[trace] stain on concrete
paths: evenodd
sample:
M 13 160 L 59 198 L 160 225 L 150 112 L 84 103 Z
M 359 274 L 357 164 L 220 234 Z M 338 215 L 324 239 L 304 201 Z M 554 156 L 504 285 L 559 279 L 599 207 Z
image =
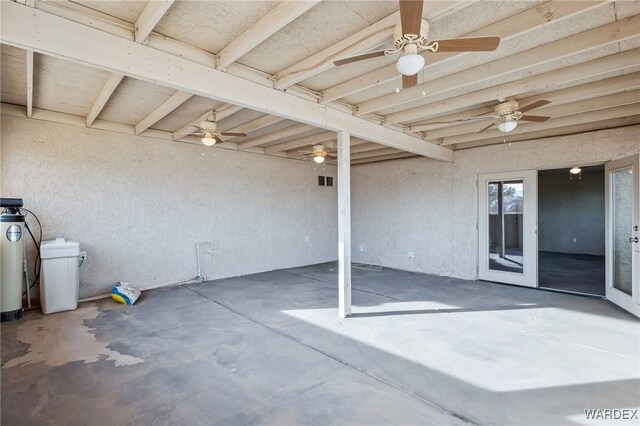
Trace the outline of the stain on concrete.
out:
M 90 303 L 81 305 L 77 310 L 36 318 L 18 326 L 16 336 L 19 341 L 29 345 L 27 352 L 6 362 L 2 367 L 2 369 L 44 362 L 46 366 L 54 367 L 61 366 L 74 361 L 81 361 L 85 363 L 92 363 L 100 360 L 113 361 L 116 366 L 131 365 L 141 363 L 145 359 L 130 356 L 108 348 L 109 343 L 97 340 L 96 336 L 92 333 L 92 329 L 85 325 L 85 321 L 94 319 L 101 313 L 95 304 Z

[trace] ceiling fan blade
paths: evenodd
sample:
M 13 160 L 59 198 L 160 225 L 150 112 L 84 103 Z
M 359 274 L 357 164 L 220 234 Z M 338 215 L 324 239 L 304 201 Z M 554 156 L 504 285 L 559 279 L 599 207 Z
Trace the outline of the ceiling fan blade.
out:
M 223 136 L 247 136 L 247 134 L 242 132 L 220 132 L 220 135 Z
M 202 132 L 197 132 L 195 133 L 189 133 L 189 135 L 199 136 L 203 136 L 206 135 Z
M 492 123 L 478 131 L 474 134 L 478 134 L 483 132 L 489 129 L 495 125 L 496 123 L 497 122 L 492 122 Z
M 534 102 L 523 107 L 518 109 L 520 112 L 524 112 L 539 108 L 546 105 L 551 103 L 551 101 L 547 100 L 540 100 L 535 102 Z
M 539 122 L 544 122 L 550 119 L 550 117 L 542 116 L 538 116 L 524 115 L 518 120 L 522 121 Z
M 423 0 L 399 0 L 401 22 L 401 26 L 403 35 L 413 34 L 414 35 L 419 36 L 422 22 Z
M 326 157 L 337 159 L 337 156 L 331 155 L 332 154 L 327 154 Z
M 496 36 L 492 36 L 490 37 L 462 38 L 454 39 L 437 40 L 432 43 L 437 43 L 438 47 L 436 53 L 447 52 L 460 52 L 483 51 L 495 51 L 500 43 L 500 37 Z
M 214 136 L 214 138 L 216 141 L 216 143 L 223 143 L 224 141 L 217 136 Z
M 381 50 L 375 51 L 359 55 L 354 56 L 347 58 L 334 61 L 334 65 L 338 66 L 347 64 L 360 61 L 369 59 L 377 57 L 385 56 L 386 50 Z
M 416 86 L 418 82 L 418 78 L 417 74 L 415 74 L 410 76 L 402 75 L 402 87 L 403 89 L 407 89 Z

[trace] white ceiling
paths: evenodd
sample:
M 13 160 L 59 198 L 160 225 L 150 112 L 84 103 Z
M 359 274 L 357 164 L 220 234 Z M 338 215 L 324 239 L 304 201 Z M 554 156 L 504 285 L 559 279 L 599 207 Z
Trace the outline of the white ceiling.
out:
M 363 117 L 406 131 L 413 126 L 438 117 L 460 118 L 475 115 L 484 108 L 495 105 L 504 85 L 574 66 L 589 71 L 590 61 L 640 47 L 640 22 L 625 24 L 624 19 L 640 14 L 640 2 L 636 1 L 426 1 L 423 16 L 429 19 L 431 30 L 429 39 L 454 38 L 499 28 L 503 41 L 495 52 L 469 53 L 443 58 L 440 53 L 428 56 L 423 80 L 427 83 L 426 96 L 417 95 L 398 104 L 404 92 L 397 94 L 398 79 L 393 76 L 340 97 L 328 106 L 369 111 Z M 257 76 L 272 76 L 368 27 L 398 10 L 397 1 L 325 1 L 317 4 L 254 47 L 236 61 Z M 154 32 L 215 55 L 246 31 L 278 5 L 278 1 L 192 1 L 176 0 L 155 26 Z M 603 111 L 602 127 L 621 122 L 615 109 L 630 104 L 614 95 L 640 88 L 640 55 L 635 65 L 585 75 L 575 80 L 560 79 L 551 83 L 526 85 L 510 95 L 518 99 L 569 89 L 582 93 L 579 99 L 566 96 L 535 113 L 554 112 L 551 121 L 529 125 L 530 132 L 557 134 L 593 130 L 587 123 L 553 126 L 563 117 L 580 118 L 586 105 L 576 102 L 583 98 L 604 99 L 586 106 Z M 34 61 L 33 108 L 86 117 L 109 78 L 110 72 L 35 53 Z M 98 116 L 98 120 L 134 126 L 175 94 L 175 90 L 124 76 Z M 85 17 L 129 31 L 133 38 L 134 24 L 147 5 L 146 1 L 35 1 L 35 7 L 78 21 Z M 328 69 L 300 81 L 295 88 L 319 99 L 342 83 L 355 87 L 363 81 L 357 79 L 394 64 L 393 56 Z M 1 99 L 4 104 L 27 106 L 26 51 L 1 45 Z M 153 124 L 150 129 L 171 133 L 194 121 L 207 111 L 224 109 L 227 105 L 199 96 L 193 96 Z M 485 124 L 453 123 L 439 126 L 447 136 L 435 139 L 428 133 L 414 133 L 429 143 L 439 143 L 454 149 L 496 143 L 496 133 L 473 134 Z M 219 129 L 229 130 L 263 117 L 263 113 L 244 109 L 220 120 Z M 252 130 L 247 138 L 234 138 L 233 143 L 260 137 L 297 124 L 289 120 Z M 256 150 L 323 132 L 316 129 L 257 145 Z M 603 86 L 584 85 L 631 74 L 612 93 Z M 638 111 L 630 108 L 624 124 L 640 122 Z M 617 22 L 621 28 L 598 35 L 596 29 Z M 425 106 L 433 106 L 427 115 L 404 114 Z M 386 147 L 373 144 L 369 160 L 377 160 L 376 150 Z M 628 33 L 624 40 L 610 42 L 620 30 Z M 513 133 L 512 140 L 525 140 L 528 133 Z M 468 98 L 470 103 L 451 102 L 460 96 Z M 581 33 L 573 42 L 562 40 Z M 572 7 L 576 10 L 567 17 L 565 10 Z M 380 46 L 390 46 L 390 38 Z M 586 47 L 580 46 L 587 39 Z

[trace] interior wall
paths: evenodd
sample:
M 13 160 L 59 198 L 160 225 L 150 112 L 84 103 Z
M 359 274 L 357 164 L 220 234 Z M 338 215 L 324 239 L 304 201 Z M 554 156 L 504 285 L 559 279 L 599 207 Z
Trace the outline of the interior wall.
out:
M 26 207 L 35 212 L 43 223 L 45 240 L 61 236 L 78 241 L 89 256 L 80 269 L 80 297 L 107 293 L 116 281 L 128 281 L 135 285 L 146 286 L 196 274 L 196 241 L 211 241 L 215 246 L 203 248 L 202 262 L 203 272 L 209 279 L 227 277 L 335 260 L 337 256 L 337 199 L 335 187 L 318 187 L 317 175 L 337 176 L 334 166 L 194 145 L 7 116 L 3 115 L 1 130 L 2 197 L 23 197 Z
M 545 172 L 538 174 L 538 249 L 542 251 L 605 256 L 605 210 L 604 171 L 584 169 L 580 178 L 574 175 L 571 180 L 567 169 L 561 171 Z
M 421 272 L 455 276 L 466 279 L 477 279 L 477 195 L 476 180 L 477 174 L 524 170 L 556 168 L 598 163 L 640 152 L 640 142 L 637 137 L 640 127 L 636 125 L 581 134 L 483 147 L 455 152 L 454 163 L 449 164 L 422 158 L 415 158 L 354 166 L 352 170 L 352 197 L 353 261 L 375 263 L 390 267 Z M 414 251 L 414 259 L 409 259 L 409 251 Z M 359 250 L 359 244 L 364 245 L 364 251 Z

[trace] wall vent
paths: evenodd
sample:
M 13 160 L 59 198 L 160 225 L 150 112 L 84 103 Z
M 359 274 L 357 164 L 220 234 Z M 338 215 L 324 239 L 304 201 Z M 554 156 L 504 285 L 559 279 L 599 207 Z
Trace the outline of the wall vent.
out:
M 318 176 L 318 185 L 321 186 L 328 186 L 333 187 L 333 177 L 329 176 Z

